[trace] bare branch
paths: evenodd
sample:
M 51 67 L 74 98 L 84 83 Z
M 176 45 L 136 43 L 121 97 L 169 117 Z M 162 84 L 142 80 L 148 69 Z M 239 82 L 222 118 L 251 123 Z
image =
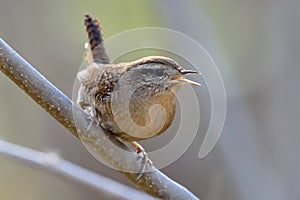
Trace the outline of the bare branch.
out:
M 144 193 L 102 176 L 94 172 L 88 170 L 68 161 L 64 160 L 53 153 L 46 153 L 35 150 L 11 143 L 6 141 L 0 140 L 0 154 L 13 158 L 17 161 L 35 167 L 39 169 L 44 170 L 48 173 L 52 173 L 56 175 L 62 176 L 78 183 L 90 186 L 96 189 L 106 196 L 115 199 L 148 199 L 152 198 Z
M 103 137 L 99 138 L 95 138 L 91 135 L 83 133 L 77 130 L 83 130 L 87 127 L 89 120 L 87 115 L 76 105 L 35 69 L 19 55 L 0 38 L 0 70 L 5 74 L 31 97 L 53 117 L 70 131 L 75 136 L 80 139 L 79 135 L 81 135 L 81 139 L 88 147 L 93 149 L 94 153 L 100 158 L 104 160 L 117 169 L 133 182 L 136 186 L 153 196 L 164 199 L 199 199 L 185 188 L 169 178 L 153 166 L 151 166 L 150 172 L 144 173 L 142 177 L 139 180 L 136 173 L 125 172 L 121 169 L 126 169 L 130 168 L 135 169 L 140 169 L 143 163 L 139 161 L 137 154 L 133 153 L 119 156 L 118 151 L 114 151 L 114 146 L 111 145 L 111 139 L 103 134 Z M 102 132 L 101 128 L 93 125 L 90 132 L 93 133 L 98 132 Z M 73 117 L 73 112 L 76 117 L 76 127 L 75 125 Z

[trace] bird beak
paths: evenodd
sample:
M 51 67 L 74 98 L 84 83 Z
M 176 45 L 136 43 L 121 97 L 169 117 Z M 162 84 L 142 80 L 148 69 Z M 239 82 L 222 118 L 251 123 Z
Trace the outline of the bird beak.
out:
M 202 74 L 198 72 L 193 70 L 182 69 L 181 71 L 180 69 L 180 73 L 184 75 L 193 74 L 197 74 L 201 75 Z
M 176 76 L 172 79 L 175 80 L 177 82 L 185 84 L 194 85 L 202 86 L 201 85 L 201 84 L 191 80 L 184 78 L 184 76 L 192 74 L 196 74 L 200 75 L 202 74 L 198 72 L 193 70 L 182 69 L 181 71 L 180 69 L 180 75 L 178 76 Z

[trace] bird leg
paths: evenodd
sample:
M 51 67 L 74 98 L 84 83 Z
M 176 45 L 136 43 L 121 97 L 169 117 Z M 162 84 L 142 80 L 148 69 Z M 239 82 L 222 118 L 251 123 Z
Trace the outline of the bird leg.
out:
M 138 174 L 137 179 L 141 178 L 142 176 L 145 172 L 146 168 L 149 163 L 150 167 L 152 165 L 152 161 L 149 158 L 146 152 L 142 146 L 135 141 L 131 141 L 130 143 L 132 147 L 136 149 L 136 151 L 139 156 L 141 155 L 141 157 L 140 157 L 142 160 L 143 161 L 141 170 L 140 171 Z

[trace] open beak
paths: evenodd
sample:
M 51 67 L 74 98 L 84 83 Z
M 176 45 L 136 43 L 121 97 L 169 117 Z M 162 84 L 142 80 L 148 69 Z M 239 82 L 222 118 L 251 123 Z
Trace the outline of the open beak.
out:
M 184 78 L 186 75 L 195 74 L 201 75 L 202 74 L 198 72 L 193 70 L 182 69 L 181 71 L 180 69 L 180 75 L 174 77 L 173 80 L 175 80 L 175 81 L 180 83 L 192 85 L 196 85 L 201 86 L 201 84 L 191 80 Z

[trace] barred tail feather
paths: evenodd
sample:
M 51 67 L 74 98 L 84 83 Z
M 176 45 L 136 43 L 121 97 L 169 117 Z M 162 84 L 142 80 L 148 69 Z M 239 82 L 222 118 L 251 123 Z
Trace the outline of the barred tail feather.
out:
M 105 64 L 111 63 L 110 62 L 109 58 L 105 50 L 103 43 L 103 38 L 101 33 L 101 29 L 99 21 L 97 19 L 93 19 L 89 14 L 85 15 L 84 25 L 85 25 L 89 40 L 89 44 L 91 49 L 94 61 L 95 62 Z

